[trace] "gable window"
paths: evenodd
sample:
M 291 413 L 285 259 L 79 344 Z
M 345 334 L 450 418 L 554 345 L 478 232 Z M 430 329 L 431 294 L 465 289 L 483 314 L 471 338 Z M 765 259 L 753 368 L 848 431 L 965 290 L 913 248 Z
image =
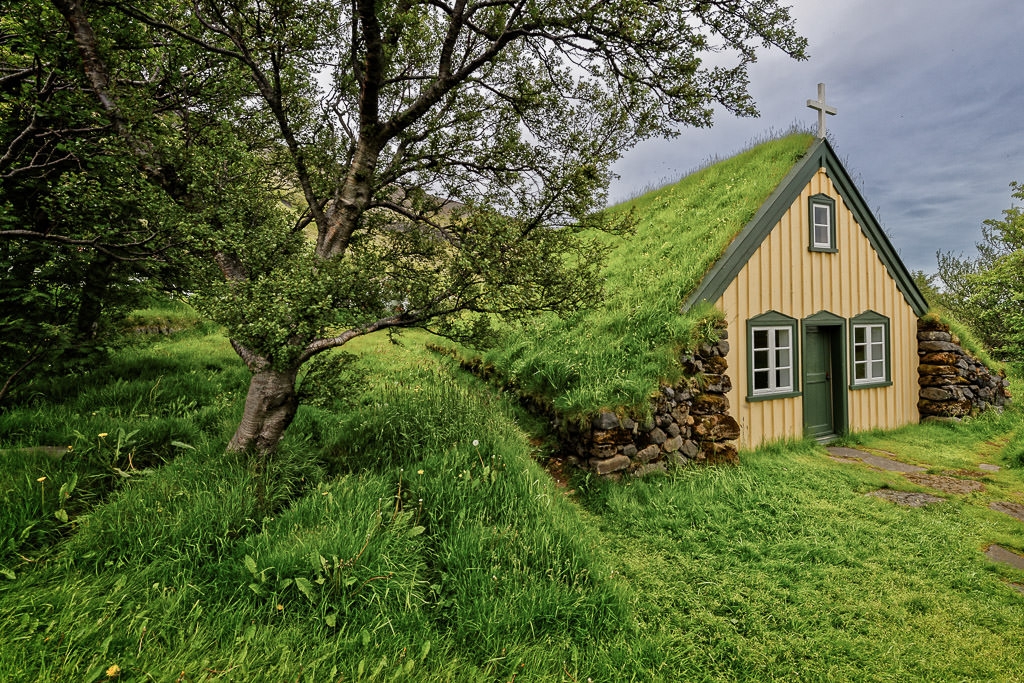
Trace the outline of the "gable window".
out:
M 809 199 L 809 247 L 810 251 L 837 252 L 836 237 L 836 203 L 834 199 L 824 194 L 816 194 Z
M 871 310 L 851 319 L 851 376 L 853 388 L 891 384 L 891 371 L 890 330 L 889 319 Z
M 798 395 L 796 319 L 772 311 L 748 320 L 748 400 L 760 400 Z

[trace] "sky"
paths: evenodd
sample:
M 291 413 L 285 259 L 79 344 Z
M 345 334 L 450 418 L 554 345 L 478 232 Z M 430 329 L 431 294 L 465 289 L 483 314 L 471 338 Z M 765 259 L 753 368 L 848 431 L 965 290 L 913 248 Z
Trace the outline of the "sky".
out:
M 1024 3 L 1019 0 L 791 0 L 798 32 L 809 40 L 809 59 L 799 63 L 777 51 L 762 51 L 759 61 L 750 67 L 750 91 L 760 110 L 759 118 L 738 118 L 721 110 L 710 129 L 683 129 L 677 139 L 649 141 L 627 152 L 614 168 L 619 177 L 610 187 L 611 202 L 621 201 L 644 190 L 677 180 L 710 159 L 729 157 L 772 131 L 785 131 L 795 122 L 816 129 L 818 113 L 805 105 L 808 99 L 817 99 L 817 83 L 826 83 L 826 102 L 839 111 L 826 119 L 829 140 L 908 268 L 931 273 L 937 271 L 937 250 L 974 257 L 984 219 L 998 219 L 1012 204 L 1010 181 L 1024 181 Z

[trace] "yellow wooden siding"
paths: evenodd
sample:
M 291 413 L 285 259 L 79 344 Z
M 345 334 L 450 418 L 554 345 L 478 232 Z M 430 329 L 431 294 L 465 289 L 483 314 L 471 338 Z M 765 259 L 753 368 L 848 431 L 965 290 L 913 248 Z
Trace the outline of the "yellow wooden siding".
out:
M 728 356 L 729 372 L 735 386 L 730 398 L 731 412 L 741 425 L 741 446 L 754 447 L 761 442 L 803 435 L 803 397 L 747 402 L 747 319 L 772 310 L 801 320 L 823 310 L 847 319 L 871 310 L 890 318 L 891 386 L 848 390 L 848 429 L 856 431 L 879 427 L 892 428 L 918 421 L 916 317 L 824 170 L 820 169 L 715 304 L 725 313 L 731 349 Z M 836 229 L 837 253 L 809 252 L 808 207 L 810 196 L 821 193 L 836 200 Z M 849 322 L 844 343 L 849 348 Z M 802 358 L 799 377 L 802 385 Z

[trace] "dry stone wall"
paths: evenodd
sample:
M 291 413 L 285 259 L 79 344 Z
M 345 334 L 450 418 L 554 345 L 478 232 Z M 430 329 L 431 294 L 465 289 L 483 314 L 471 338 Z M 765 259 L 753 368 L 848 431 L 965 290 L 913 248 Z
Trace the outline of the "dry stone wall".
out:
M 668 466 L 683 466 L 693 463 L 722 464 L 738 464 L 739 425 L 729 413 L 728 393 L 733 386 L 727 371 L 726 355 L 729 349 L 726 330 L 721 329 L 718 343 L 702 345 L 695 353 L 687 353 L 680 357 L 686 376 L 674 386 L 663 385 L 651 404 L 651 417 L 642 422 L 604 410 L 584 426 L 554 418 L 565 449 L 570 452 L 566 463 L 590 470 L 602 476 L 628 472 L 637 476 L 666 471 Z
M 959 344 L 955 342 L 948 326 L 936 320 L 922 318 L 918 323 L 918 338 L 920 399 L 918 405 L 922 422 L 929 421 L 957 419 L 991 408 L 1000 410 L 1010 401 L 1009 382 L 1004 374 L 994 372 L 964 350 Z

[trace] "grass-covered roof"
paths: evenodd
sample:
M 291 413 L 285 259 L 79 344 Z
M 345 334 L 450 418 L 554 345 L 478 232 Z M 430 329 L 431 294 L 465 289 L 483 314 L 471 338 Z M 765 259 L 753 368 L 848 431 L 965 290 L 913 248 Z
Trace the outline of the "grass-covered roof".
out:
M 567 319 L 539 318 L 527 329 L 510 333 L 501 347 L 489 353 L 486 360 L 523 394 L 549 401 L 564 415 L 583 417 L 606 407 L 642 413 L 660 381 L 674 381 L 679 375 L 678 352 L 707 338 L 718 314 L 706 303 L 681 312 L 682 305 L 734 239 L 814 142 L 810 134 L 799 133 L 766 142 L 687 176 L 681 180 L 611 208 L 611 212 L 633 211 L 638 222 L 634 234 L 623 236 L 600 235 L 612 249 L 605 267 L 605 298 L 600 304 Z

